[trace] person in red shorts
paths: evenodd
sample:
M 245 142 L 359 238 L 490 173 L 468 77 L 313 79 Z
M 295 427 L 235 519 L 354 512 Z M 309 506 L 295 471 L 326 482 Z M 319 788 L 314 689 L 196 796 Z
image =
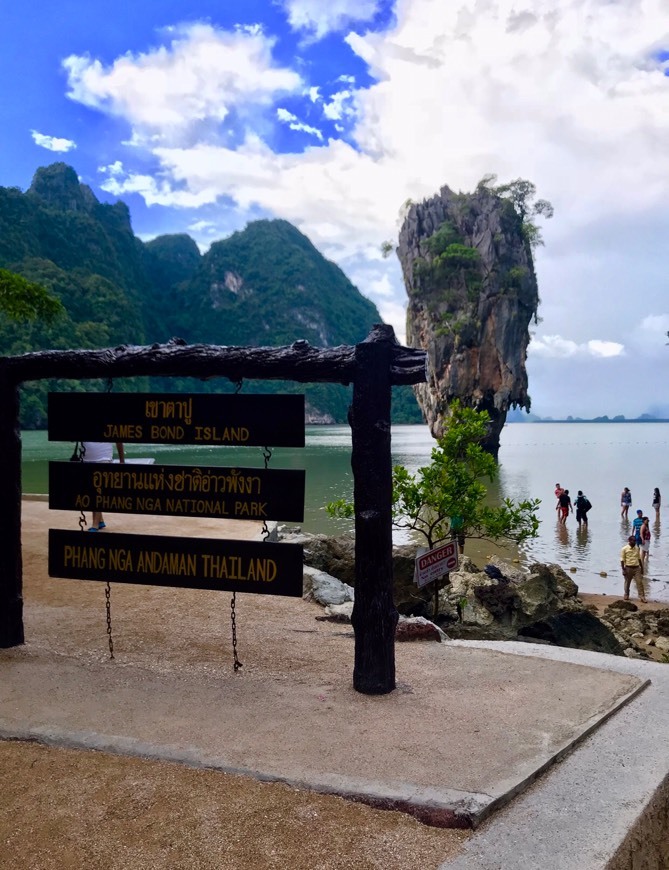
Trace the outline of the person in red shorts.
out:
M 569 497 L 569 492 L 566 488 L 558 498 L 558 519 L 560 523 L 565 524 L 568 515 L 570 511 L 573 513 L 573 508 L 570 496 Z
M 556 511 L 559 507 L 559 497 L 563 494 L 564 490 L 559 483 L 556 483 L 554 492 L 557 502 L 556 507 Z

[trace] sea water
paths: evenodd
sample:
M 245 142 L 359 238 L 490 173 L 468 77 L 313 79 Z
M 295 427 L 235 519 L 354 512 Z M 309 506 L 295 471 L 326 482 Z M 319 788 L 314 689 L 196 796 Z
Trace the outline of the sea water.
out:
M 669 444 L 669 423 L 529 423 L 505 425 L 501 438 L 499 480 L 489 487 L 489 500 L 497 504 L 501 498 L 539 498 L 540 535 L 518 547 L 483 541 L 467 541 L 466 552 L 481 566 L 492 553 L 527 565 L 534 561 L 555 562 L 568 571 L 583 592 L 621 593 L 622 583 L 619 556 L 637 507 L 650 517 L 652 537 L 648 572 L 650 597 L 669 601 L 669 471 L 664 464 Z M 306 469 L 305 531 L 335 534 L 352 529 L 352 521 L 329 518 L 324 505 L 339 498 L 352 499 L 351 438 L 349 426 L 307 426 L 306 448 L 274 449 L 269 467 Z M 128 457 L 152 456 L 156 463 L 261 467 L 264 463 L 261 449 L 134 444 L 125 446 Z M 23 493 L 45 493 L 48 487 L 47 460 L 68 459 L 74 445 L 48 442 L 45 432 L 24 432 L 23 437 Z M 434 443 L 426 426 L 393 426 L 392 435 L 393 462 L 405 465 L 412 472 L 429 463 Z M 573 501 L 581 488 L 593 504 L 587 529 L 578 530 L 574 514 L 569 516 L 565 527 L 558 523 L 553 491 L 557 482 L 569 489 Z M 634 496 L 628 523 L 620 518 L 620 492 L 627 485 Z M 651 506 L 652 492 L 657 485 L 666 498 L 658 520 Z M 409 541 L 408 532 L 395 532 L 396 542 Z

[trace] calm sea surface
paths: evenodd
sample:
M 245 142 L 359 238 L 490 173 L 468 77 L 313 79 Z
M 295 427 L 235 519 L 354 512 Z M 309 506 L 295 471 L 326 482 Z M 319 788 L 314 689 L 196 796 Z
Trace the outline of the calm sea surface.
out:
M 576 568 L 572 576 L 584 592 L 620 593 L 622 585 L 618 554 L 629 533 L 630 524 L 621 522 L 619 496 L 624 485 L 631 489 L 633 497 L 630 521 L 639 507 L 651 518 L 652 537 L 648 573 L 650 597 L 669 601 L 669 467 L 665 464 L 669 445 L 669 424 L 545 424 L 507 424 L 502 433 L 499 481 L 490 489 L 489 498 L 494 502 L 503 497 L 543 499 L 539 512 L 541 523 L 539 537 L 523 545 L 521 551 L 484 542 L 467 542 L 467 552 L 481 565 L 492 552 L 525 563 L 531 561 L 556 562 L 566 569 Z M 304 531 L 336 534 L 352 528 L 352 522 L 329 519 L 323 507 L 328 501 L 352 495 L 352 475 L 350 467 L 350 429 L 346 426 L 307 426 L 307 443 L 304 449 L 275 449 L 270 465 L 279 468 L 305 468 L 308 475 Z M 126 449 L 129 457 L 154 456 L 157 463 L 242 466 L 263 466 L 259 448 L 184 447 L 169 445 L 129 445 Z M 74 445 L 48 442 L 45 432 L 24 432 L 23 437 L 23 489 L 25 493 L 46 493 L 48 459 L 68 459 Z M 434 443 L 426 426 L 394 426 L 392 434 L 393 460 L 413 471 L 428 462 Z M 564 527 L 557 524 L 553 491 L 557 481 L 570 490 L 573 499 L 581 488 L 593 503 L 588 530 L 579 532 L 572 514 Z M 659 522 L 651 506 L 653 487 L 660 487 L 664 501 Z M 408 540 L 397 534 L 396 541 Z

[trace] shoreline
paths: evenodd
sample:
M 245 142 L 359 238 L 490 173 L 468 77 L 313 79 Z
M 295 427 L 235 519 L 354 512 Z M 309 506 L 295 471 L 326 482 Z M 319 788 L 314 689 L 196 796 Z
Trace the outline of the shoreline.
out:
M 209 533 L 213 528 L 218 532 L 215 537 L 234 537 L 234 534 L 221 534 L 221 522 L 226 523 L 227 533 L 233 533 L 236 529 L 242 532 L 243 537 L 247 537 L 249 525 L 255 529 L 252 535 L 260 529 L 261 525 L 251 520 L 247 521 L 210 519 L 198 517 L 177 517 L 135 514 L 114 514 L 109 511 L 109 516 L 118 518 L 117 525 L 125 531 L 134 531 L 126 527 L 134 521 L 139 521 L 146 531 L 160 531 L 160 527 L 168 527 L 172 524 L 186 520 L 193 533 L 198 528 L 195 524 L 202 523 L 203 532 Z M 581 585 L 578 581 L 578 574 L 583 572 L 583 568 L 576 572 L 567 567 L 559 565 L 579 586 L 579 597 L 587 604 L 591 604 L 597 607 L 598 611 L 602 610 L 612 602 L 623 598 L 623 578 L 619 575 L 614 575 L 619 585 L 619 592 L 581 592 Z M 633 587 L 630 600 L 641 609 L 656 608 L 669 609 L 669 601 L 653 597 L 653 588 L 645 574 L 644 577 L 648 602 L 644 606 L 637 597 Z M 22 503 L 31 504 L 39 503 L 46 504 L 49 498 L 48 493 L 29 493 L 22 495 Z M 537 559 L 527 560 L 512 559 L 502 551 L 500 558 L 525 568 Z M 47 514 L 54 517 L 59 514 L 68 516 L 68 512 L 54 511 Z M 473 557 L 476 562 L 481 561 L 480 553 Z M 471 545 L 465 553 L 471 556 Z M 303 532 L 307 534 L 322 534 L 320 533 Z M 285 526 L 294 524 L 278 524 Z M 159 528 L 154 529 L 156 524 Z

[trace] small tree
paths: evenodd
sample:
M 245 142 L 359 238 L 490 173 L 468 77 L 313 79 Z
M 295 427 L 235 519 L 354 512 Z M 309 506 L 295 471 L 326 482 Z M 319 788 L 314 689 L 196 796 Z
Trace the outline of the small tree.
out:
M 516 502 L 506 498 L 500 506 L 485 505 L 487 490 L 484 480 L 494 481 L 498 472 L 496 460 L 480 446 L 486 436 L 490 417 L 487 412 L 464 407 L 457 401 L 451 403 L 447 429 L 432 451 L 430 465 L 421 467 L 414 476 L 401 464 L 393 469 L 393 522 L 395 527 L 419 532 L 424 537 L 429 548 L 450 537 L 478 538 L 494 541 L 506 540 L 519 543 L 538 534 L 539 520 L 536 513 L 541 500 L 533 499 Z M 328 513 L 333 516 L 353 516 L 353 505 L 343 500 L 327 504 Z
M 548 219 L 553 217 L 554 209 L 551 203 L 544 199 L 535 199 L 537 191 L 536 186 L 530 181 L 519 178 L 505 184 L 497 185 L 497 176 L 491 173 L 484 176 L 477 185 L 478 190 L 488 190 L 510 202 L 521 220 L 524 237 L 532 249 L 543 244 L 540 228 L 537 224 L 535 218 L 541 216 Z
M 0 269 L 0 311 L 12 320 L 42 320 L 49 323 L 63 312 L 64 308 L 60 300 L 50 294 L 41 285 L 30 282 L 21 276 L 4 269 Z

